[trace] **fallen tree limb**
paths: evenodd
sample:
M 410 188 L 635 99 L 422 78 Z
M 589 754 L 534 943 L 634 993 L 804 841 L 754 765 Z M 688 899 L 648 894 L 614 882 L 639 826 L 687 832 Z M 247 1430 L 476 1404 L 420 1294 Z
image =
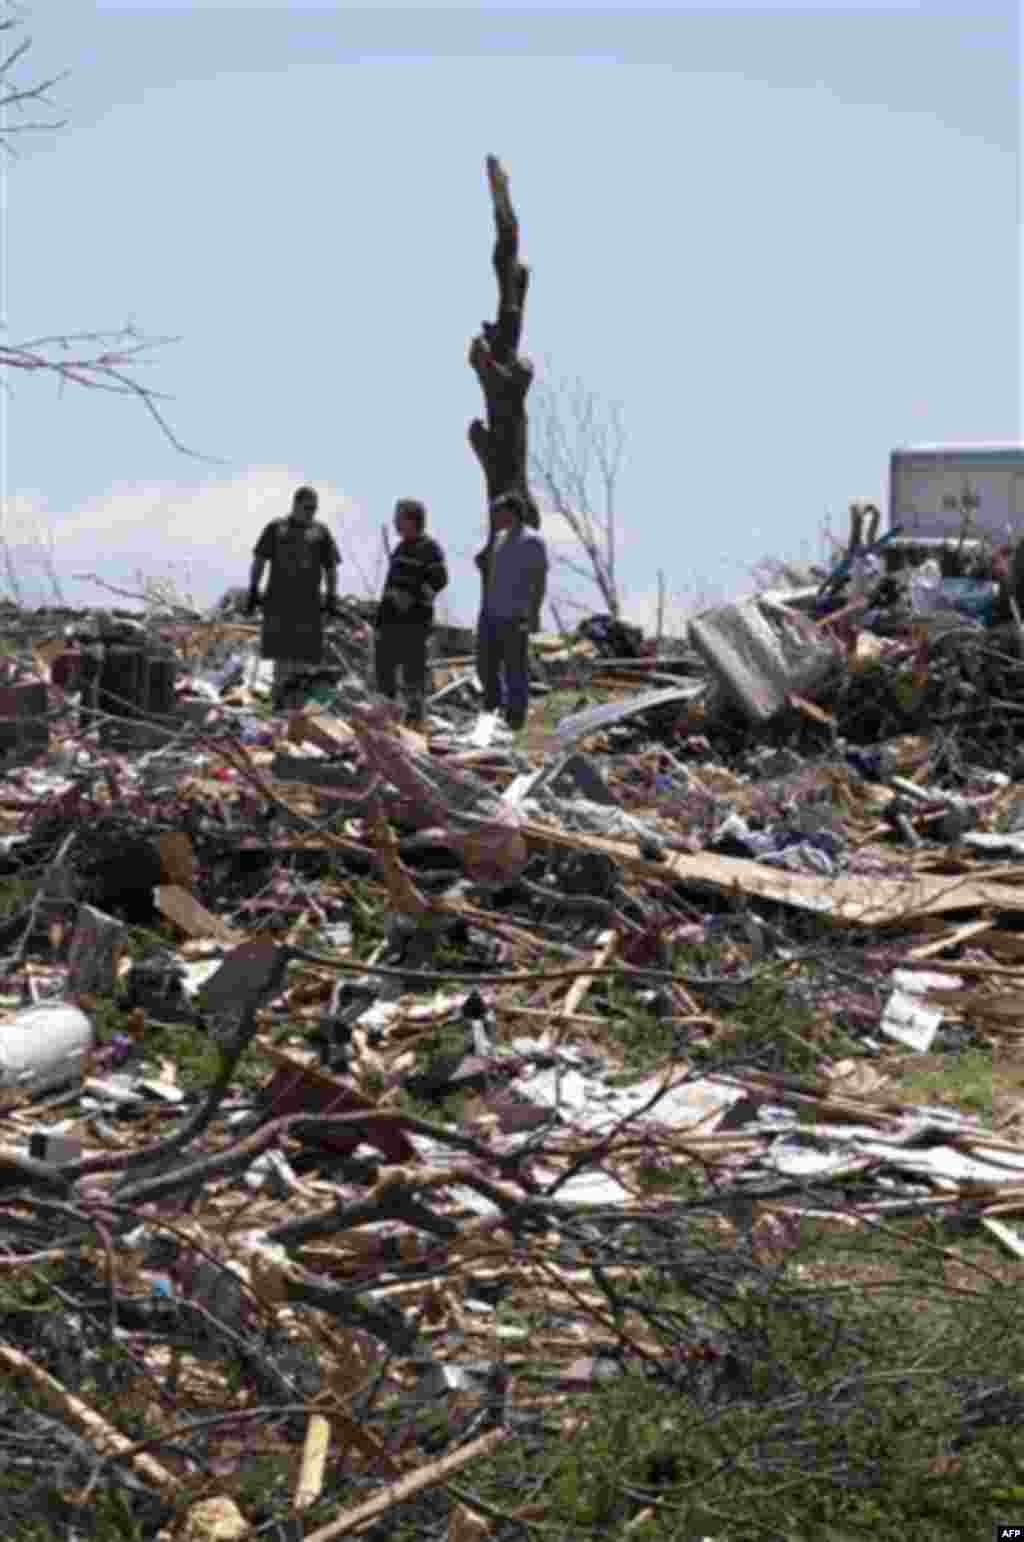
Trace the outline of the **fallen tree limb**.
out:
M 0 1340 L 0 1363 L 14 1376 L 26 1377 L 47 1402 L 87 1435 L 100 1453 L 113 1459 L 124 1456 L 142 1477 L 162 1490 L 177 1488 L 182 1481 L 147 1454 L 133 1448 L 132 1443 L 81 1399 L 69 1392 L 58 1381 L 23 1352 Z
M 347 1534 L 428 1488 L 444 1482 L 450 1475 L 469 1463 L 492 1452 L 498 1444 L 509 1438 L 507 1429 L 496 1429 L 461 1447 L 447 1456 L 418 1470 L 388 1487 L 368 1501 L 345 1511 L 333 1521 L 307 1536 L 306 1542 L 332 1542 L 336 1538 Z
M 723 976 L 700 975 L 628 965 L 596 967 L 591 963 L 551 970 L 536 970 L 489 974 L 415 970 L 333 958 L 289 945 L 289 954 L 297 960 L 346 973 L 375 975 L 420 984 L 461 983 L 472 985 L 531 985 L 538 983 L 610 977 L 641 982 L 646 980 L 682 984 L 692 988 L 735 988 L 748 984 L 779 967 L 774 961 L 742 974 Z

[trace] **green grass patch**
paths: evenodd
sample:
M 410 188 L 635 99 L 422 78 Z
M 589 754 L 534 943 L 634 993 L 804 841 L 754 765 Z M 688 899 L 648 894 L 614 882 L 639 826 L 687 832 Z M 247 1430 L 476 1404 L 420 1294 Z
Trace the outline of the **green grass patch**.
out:
M 953 1107 L 986 1120 L 993 1115 L 996 1080 L 991 1051 L 981 1049 L 972 1049 L 958 1053 L 921 1056 L 902 1064 L 894 1083 L 901 1101 Z
M 785 968 L 768 969 L 735 989 L 727 987 L 720 995 L 719 1016 L 725 1021 L 726 1031 L 716 1034 L 710 1044 L 698 1053 L 708 1063 L 754 1068 L 796 1074 L 812 1074 L 824 1057 L 837 1057 L 857 1051 L 849 1037 L 811 1004 L 813 997 L 809 989 L 799 989 Z
M 817 1542 L 825 1537 L 898 1542 L 912 1531 L 948 1542 L 986 1533 L 1024 1481 L 1024 1452 L 1018 1432 L 1014 1389 L 1024 1390 L 1024 1285 L 975 1285 L 957 1293 L 938 1279 L 927 1250 L 858 1233 L 847 1260 L 859 1277 L 845 1284 L 803 1278 L 792 1264 L 773 1280 L 754 1278 L 711 1312 L 655 1270 L 631 1283 L 631 1300 L 646 1294 L 649 1324 L 678 1322 L 695 1305 L 727 1328 L 740 1363 L 730 1392 L 715 1391 L 696 1360 L 689 1371 L 684 1358 L 674 1384 L 631 1372 L 565 1404 L 560 1432 L 552 1424 L 542 1445 L 512 1440 L 463 1482 L 499 1506 L 526 1491 L 545 1514 L 532 1522 L 533 1534 L 544 1539 L 619 1538 L 642 1511 L 653 1512 L 637 1535 L 666 1542 L 746 1536 L 778 1542 Z M 678 1336 L 665 1332 L 664 1364 L 678 1358 Z M 842 1272 L 839 1248 L 829 1261 Z

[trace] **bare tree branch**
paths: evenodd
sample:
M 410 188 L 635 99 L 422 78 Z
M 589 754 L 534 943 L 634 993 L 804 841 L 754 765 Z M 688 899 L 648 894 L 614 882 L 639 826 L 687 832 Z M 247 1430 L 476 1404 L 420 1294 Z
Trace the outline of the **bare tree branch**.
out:
M 0 551 L 2 555 L 3 564 L 12 599 L 20 609 L 23 605 L 23 593 L 20 579 L 9 542 L 5 534 L 0 534 Z
M 537 383 L 529 457 L 531 482 L 547 513 L 559 516 L 582 551 L 584 560 L 575 562 L 561 553 L 554 559 L 596 587 L 609 614 L 618 618 L 622 604 L 617 575 L 618 479 L 626 447 L 620 404 L 603 401 L 580 381 L 552 380 L 549 376 Z
M 130 372 L 148 361 L 144 354 L 178 340 L 171 338 L 146 338 L 130 326 L 111 332 L 88 332 L 47 337 L 12 345 L 0 344 L 0 370 L 15 370 L 30 374 L 42 372 L 56 377 L 61 385 L 72 384 L 90 389 L 131 396 L 140 402 L 175 449 L 194 458 L 219 463 L 215 458 L 190 449 L 178 438 L 159 404 L 171 398 L 150 387 Z
M 592 567 L 586 563 L 582 563 L 575 560 L 565 553 L 555 553 L 553 560 L 554 564 L 565 568 L 577 576 L 587 581 L 593 581 L 594 576 Z
M 179 452 L 208 462 L 215 459 L 188 448 L 173 430 L 160 404 L 169 399 L 140 380 L 137 370 L 149 360 L 146 356 L 174 339 L 143 336 L 130 326 L 118 330 L 90 331 L 49 336 L 18 343 L 0 343 L 0 384 L 10 390 L 9 372 L 54 375 L 61 387 L 69 384 L 133 397 L 147 411 L 169 443 Z M 9 136 L 30 130 L 54 131 L 64 127 L 63 122 L 11 121 L 12 110 L 19 115 L 31 104 L 51 105 L 47 93 L 66 76 L 62 74 L 24 85 L 14 78 L 32 46 L 27 36 L 11 46 L 0 62 L 0 146 L 14 154 Z M 0 34 L 11 33 L 23 24 L 23 18 L 11 0 L 1 0 Z
M 374 601 L 379 595 L 381 589 L 386 558 L 383 546 L 375 543 L 369 543 L 374 559 L 369 567 L 360 554 L 360 543 L 358 538 L 353 539 L 350 531 L 344 528 L 336 533 L 337 543 L 345 564 L 353 568 L 361 586 L 358 598 Z
M 33 131 L 55 131 L 65 126 L 64 121 L 50 122 L 25 121 L 13 123 L 9 122 L 8 109 L 24 110 L 29 103 L 51 106 L 48 94 L 53 87 L 66 78 L 67 71 L 28 86 L 21 86 L 13 82 L 12 77 L 14 69 L 31 48 L 31 38 L 25 38 L 13 47 L 0 62 L 0 144 L 11 154 L 16 153 L 9 141 L 9 135 Z M 0 34 L 12 31 L 21 24 L 21 19 L 13 8 L 9 6 L 9 14 L 0 19 Z

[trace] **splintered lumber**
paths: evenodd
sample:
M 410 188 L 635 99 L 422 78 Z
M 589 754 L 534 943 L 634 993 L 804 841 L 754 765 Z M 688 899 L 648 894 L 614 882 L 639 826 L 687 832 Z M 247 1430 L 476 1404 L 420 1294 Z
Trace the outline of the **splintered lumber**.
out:
M 912 949 L 908 955 L 908 959 L 920 962 L 934 957 L 949 948 L 977 938 L 993 929 L 990 920 L 984 919 L 970 922 L 951 931 L 945 931 L 935 940 Z
M 1014 912 L 1024 911 L 1024 889 L 970 875 L 952 877 L 919 873 L 908 880 L 851 874 L 828 878 L 793 873 L 750 860 L 705 853 L 696 856 L 670 852 L 661 863 L 641 857 L 636 847 L 623 841 L 568 832 L 534 822 L 525 822 L 521 829 L 528 843 L 601 853 L 620 863 L 624 869 L 646 878 L 688 882 L 718 891 L 735 892 L 813 912 L 838 922 L 869 926 L 915 923 L 920 917 L 974 909 Z
M 330 753 L 352 743 L 354 735 L 351 729 L 341 721 L 321 715 L 313 716 L 300 713 L 290 715 L 287 731 L 287 740 L 295 745 L 312 744 Z
M 158 835 L 155 844 L 160 861 L 163 875 L 168 884 L 179 886 L 190 891 L 194 889 L 199 873 L 194 850 L 188 835 L 182 831 L 167 831 Z
M 561 1021 L 558 1035 L 568 1027 L 574 1018 L 578 1007 L 586 995 L 593 981 L 593 975 L 587 974 L 581 976 L 574 981 L 567 993 L 560 1012 Z M 592 957 L 592 967 L 596 970 L 604 969 L 608 965 L 618 943 L 618 934 L 613 928 L 600 932 Z
M 994 1236 L 1019 1260 L 1024 1260 L 1024 1241 L 1016 1231 L 997 1220 L 984 1216 L 981 1221 L 981 1225 Z
M 128 1459 L 141 1477 L 163 1489 L 177 1488 L 180 1480 L 149 1455 L 134 1449 L 131 1442 L 95 1411 L 21 1351 L 0 1340 L 0 1363 L 12 1376 L 27 1378 L 48 1404 L 82 1431 L 101 1453 L 116 1455 L 132 1451 Z
M 243 937 L 206 908 L 184 889 L 177 885 L 157 886 L 155 893 L 155 901 L 160 912 L 193 938 L 209 938 L 229 944 L 242 942 Z
M 359 1505 L 346 1510 L 333 1521 L 307 1536 L 304 1542 L 333 1542 L 334 1538 L 348 1534 L 426 1489 L 443 1482 L 456 1471 L 476 1459 L 487 1455 L 508 1438 L 508 1432 L 501 1428 L 491 1431 L 435 1462 L 428 1464 L 382 1490 L 379 1494 Z
M 305 1509 L 317 1500 L 322 1492 L 326 1459 L 330 1437 L 330 1424 L 322 1414 L 312 1414 L 309 1420 L 302 1455 L 299 1476 L 294 1502 L 295 1509 Z
M 351 745 L 355 737 L 353 729 L 341 719 L 323 714 L 310 715 L 295 713 L 290 718 L 287 733 L 288 741 L 295 744 L 312 744 L 330 754 Z M 390 726 L 393 733 L 406 749 L 426 751 L 427 743 L 425 736 L 401 724 L 395 723 Z

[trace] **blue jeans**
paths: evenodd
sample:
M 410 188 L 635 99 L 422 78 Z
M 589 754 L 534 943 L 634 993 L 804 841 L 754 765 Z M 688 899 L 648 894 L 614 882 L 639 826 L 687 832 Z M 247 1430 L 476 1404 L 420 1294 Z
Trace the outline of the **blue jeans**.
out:
M 504 706 L 508 726 L 515 731 L 522 728 L 526 720 L 529 697 L 528 662 L 528 629 L 522 621 L 497 618 L 483 614 L 478 621 L 476 645 L 477 667 L 484 693 L 484 711 L 492 712 Z

